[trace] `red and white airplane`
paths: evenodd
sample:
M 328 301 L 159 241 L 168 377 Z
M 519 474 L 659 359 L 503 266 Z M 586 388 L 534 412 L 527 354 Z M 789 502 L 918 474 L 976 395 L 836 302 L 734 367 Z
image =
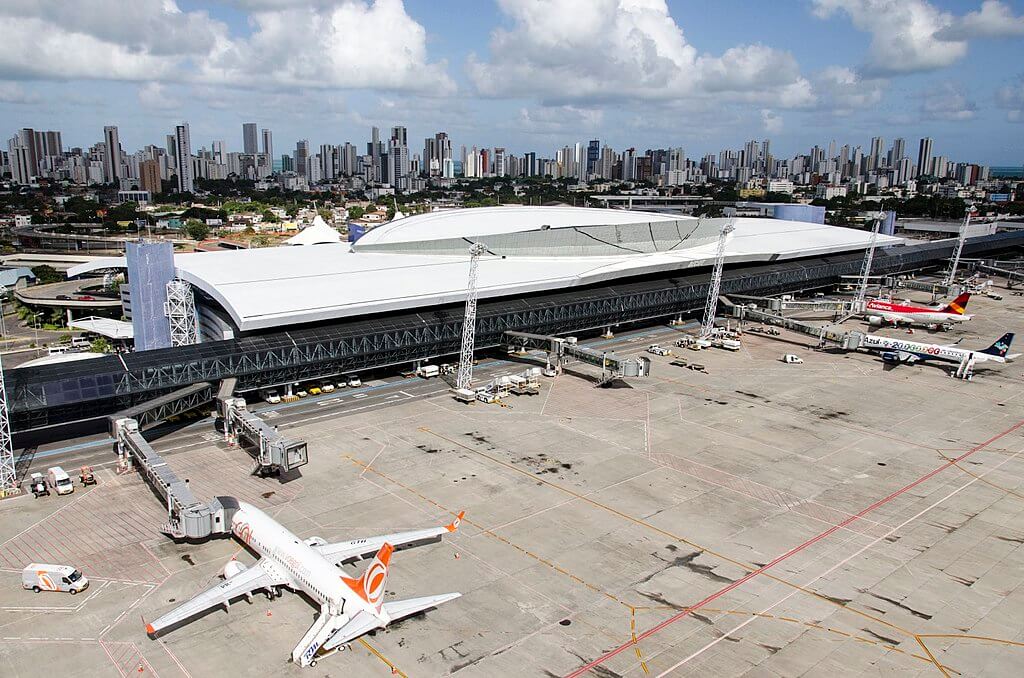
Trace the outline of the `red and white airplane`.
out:
M 969 320 L 973 317 L 964 313 L 970 297 L 970 293 L 964 293 L 945 306 L 918 306 L 907 303 L 903 304 L 881 299 L 873 299 L 868 301 L 862 315 L 872 325 L 892 324 L 921 325 L 939 328 Z
M 252 593 L 263 590 L 269 599 L 281 593 L 281 587 L 304 593 L 321 607 L 320 614 L 292 652 L 291 659 L 300 666 L 314 666 L 318 660 L 343 648 L 346 643 L 364 634 L 398 620 L 438 606 L 459 597 L 460 592 L 384 602 L 385 587 L 391 556 L 396 547 L 405 548 L 435 541 L 456 530 L 464 514 L 460 513 L 452 523 L 446 526 L 332 543 L 316 537 L 302 540 L 259 509 L 244 502 L 237 502 L 239 508 L 232 518 L 231 530 L 235 537 L 262 557 L 249 569 L 233 558 L 224 567 L 224 581 L 194 597 L 146 625 L 147 634 L 155 639 L 162 631 L 184 624 L 212 608 L 223 606 L 226 610 L 233 600 L 244 597 L 251 600 Z M 376 554 L 371 563 L 360 579 L 348 578 L 339 566 Z

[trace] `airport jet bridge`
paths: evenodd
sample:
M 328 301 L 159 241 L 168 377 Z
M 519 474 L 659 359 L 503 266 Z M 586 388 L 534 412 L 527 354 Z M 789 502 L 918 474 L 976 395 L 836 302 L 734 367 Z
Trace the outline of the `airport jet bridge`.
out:
M 650 373 L 650 361 L 647 357 L 629 358 L 620 358 L 615 353 L 603 351 L 579 345 L 574 337 L 562 338 L 507 330 L 504 335 L 505 344 L 511 348 L 531 348 L 545 350 L 548 355 L 548 365 L 558 371 L 566 364 L 574 359 L 600 368 L 602 373 L 599 385 L 604 384 L 617 378 L 632 377 L 647 377 Z
M 133 465 L 144 475 L 153 489 L 165 502 L 168 512 L 168 522 L 161 528 L 162 532 L 176 539 L 198 540 L 230 533 L 232 517 L 239 507 L 237 500 L 232 497 L 217 497 L 207 504 L 196 499 L 189 486 L 187 479 L 182 481 L 142 435 L 137 421 L 130 418 L 120 418 L 112 422 L 112 434 L 116 441 L 115 446 L 124 468 Z
M 244 398 L 224 397 L 223 392 L 218 398 L 218 409 L 224 425 L 224 431 L 229 441 L 235 439 L 252 451 L 255 461 L 253 473 L 262 476 L 288 472 L 306 464 L 308 460 L 307 444 L 301 440 L 286 438 L 274 427 L 266 423 L 255 414 L 247 410 Z

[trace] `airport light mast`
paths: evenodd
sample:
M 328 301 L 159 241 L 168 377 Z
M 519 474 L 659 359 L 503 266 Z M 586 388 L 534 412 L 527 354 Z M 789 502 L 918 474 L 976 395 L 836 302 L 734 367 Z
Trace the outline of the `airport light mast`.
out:
M 456 385 L 457 390 L 468 390 L 472 381 L 472 374 L 475 340 L 477 301 L 478 290 L 477 284 L 479 257 L 487 251 L 485 245 L 481 243 L 474 243 L 469 247 L 470 262 L 461 349 Z
M 944 284 L 948 287 L 953 284 L 960 259 L 967 235 L 972 215 L 975 210 L 975 206 L 971 204 L 967 206 L 964 220 L 961 225 L 949 272 Z
M 714 329 L 714 324 L 724 265 L 726 243 L 729 234 L 736 229 L 731 219 L 723 225 L 718 241 L 714 266 L 705 307 L 702 327 L 700 333 L 700 339 L 709 339 Z
M 857 293 L 851 311 L 855 313 L 863 311 L 866 303 L 867 289 L 868 284 L 879 233 L 881 225 L 885 217 L 884 212 L 879 212 L 875 218 L 873 227 L 869 243 L 862 265 Z
M 2 363 L 0 363 L 0 497 L 18 493 L 17 476 L 13 452 L 5 383 L 3 378 Z

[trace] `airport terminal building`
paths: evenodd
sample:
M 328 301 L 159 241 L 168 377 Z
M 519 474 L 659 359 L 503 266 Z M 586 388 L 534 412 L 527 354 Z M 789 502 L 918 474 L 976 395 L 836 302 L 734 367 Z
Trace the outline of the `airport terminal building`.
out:
M 21 431 L 103 416 L 186 386 L 235 376 L 242 391 L 444 356 L 458 352 L 467 282 L 469 245 L 480 242 L 486 249 L 479 266 L 478 348 L 500 345 L 505 330 L 563 334 L 673 317 L 702 310 L 720 233 L 727 220 L 736 227 L 727 237 L 723 294 L 770 294 L 826 288 L 859 271 L 870 233 L 808 222 L 753 218 L 703 219 L 668 214 L 591 208 L 508 206 L 444 211 L 398 219 L 374 229 L 354 243 L 329 242 L 249 250 L 177 254 L 165 274 L 188 283 L 194 291 L 200 343 L 113 356 L 62 366 L 43 366 L 7 372 L 13 427 Z M 894 273 L 938 266 L 950 256 L 955 240 L 916 242 L 880 235 L 873 272 Z M 1024 233 L 1000 233 L 967 241 L 965 256 L 1006 251 L 1024 244 Z M 128 268 L 125 257 L 95 260 L 69 269 L 69 277 Z M 128 274 L 133 299 L 141 291 Z

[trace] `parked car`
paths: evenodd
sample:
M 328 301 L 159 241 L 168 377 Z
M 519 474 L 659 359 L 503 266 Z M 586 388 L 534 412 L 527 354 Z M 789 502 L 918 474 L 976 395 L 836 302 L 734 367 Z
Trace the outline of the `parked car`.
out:
M 784 354 L 781 359 L 783 363 L 792 364 L 801 364 L 804 362 L 802 358 L 794 354 Z
M 350 375 L 347 379 L 347 386 L 355 388 L 362 386 L 362 382 L 359 376 L 355 375 Z
M 321 386 L 315 384 L 308 387 L 307 391 L 309 395 L 320 395 L 322 392 Z
M 334 392 L 335 388 L 334 384 L 328 382 L 324 382 L 320 384 L 320 389 L 325 393 L 330 393 Z
M 671 355 L 671 351 L 667 349 L 655 344 L 656 345 L 651 345 L 647 348 L 647 352 L 655 355 L 662 356 L 666 356 Z
M 272 404 L 277 404 L 281 402 L 281 396 L 277 390 L 270 390 L 266 392 L 264 398 L 267 403 Z

